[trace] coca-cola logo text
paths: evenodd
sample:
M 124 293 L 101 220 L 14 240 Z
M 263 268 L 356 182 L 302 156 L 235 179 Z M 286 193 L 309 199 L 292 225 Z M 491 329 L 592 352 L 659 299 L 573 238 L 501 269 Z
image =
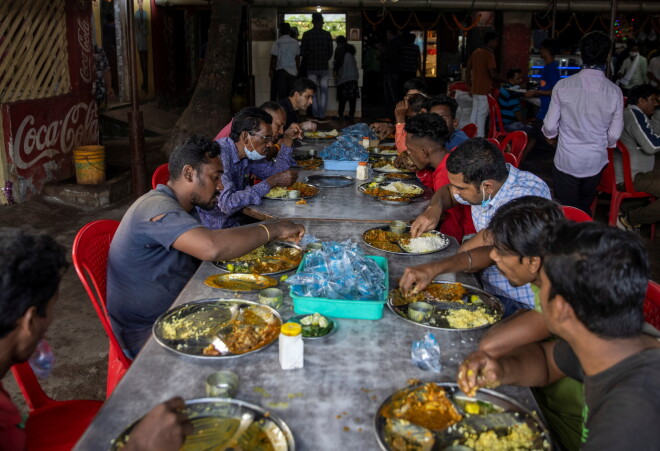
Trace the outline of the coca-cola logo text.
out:
M 78 17 L 77 19 L 78 29 L 77 37 L 81 52 L 81 58 L 80 75 L 84 82 L 91 83 L 93 71 L 93 60 L 91 56 L 91 47 L 90 24 L 89 20 Z
M 20 170 L 25 171 L 38 163 L 47 161 L 62 153 L 66 154 L 79 145 L 95 143 L 97 139 L 97 130 L 98 124 L 97 120 L 96 103 L 93 101 L 88 104 L 81 102 L 71 107 L 62 120 L 56 120 L 50 123 L 37 126 L 33 115 L 27 115 L 21 123 L 14 137 L 12 149 L 12 159 L 19 175 L 23 175 Z

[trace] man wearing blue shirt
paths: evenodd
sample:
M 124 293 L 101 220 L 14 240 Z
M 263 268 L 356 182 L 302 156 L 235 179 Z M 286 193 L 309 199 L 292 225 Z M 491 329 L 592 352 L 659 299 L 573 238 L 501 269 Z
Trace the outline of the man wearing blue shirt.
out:
M 445 144 L 445 148 L 450 151 L 467 140 L 469 139 L 466 134 L 461 130 L 456 130 L 458 123 L 456 116 L 458 105 L 454 99 L 447 95 L 442 94 L 428 99 L 426 109 L 430 113 L 437 114 L 445 120 L 449 134 Z

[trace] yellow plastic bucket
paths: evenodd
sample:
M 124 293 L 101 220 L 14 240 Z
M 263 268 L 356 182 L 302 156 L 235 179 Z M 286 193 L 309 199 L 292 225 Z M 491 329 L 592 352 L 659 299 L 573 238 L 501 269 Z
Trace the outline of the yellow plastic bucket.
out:
M 86 185 L 102 184 L 105 180 L 105 150 L 104 146 L 96 145 L 78 146 L 73 151 L 73 159 L 75 166 L 77 184 Z

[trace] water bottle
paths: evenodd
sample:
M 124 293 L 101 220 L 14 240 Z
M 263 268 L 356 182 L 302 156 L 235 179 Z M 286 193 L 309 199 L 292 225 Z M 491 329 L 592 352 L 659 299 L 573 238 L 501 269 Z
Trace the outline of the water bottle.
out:
M 29 359 L 29 363 L 37 377 L 41 379 L 46 379 L 50 374 L 54 366 L 55 358 L 50 345 L 45 339 L 41 339 L 33 354 Z
M 440 359 L 440 347 L 434 335 L 430 332 L 425 334 L 424 338 L 418 341 L 414 341 L 412 345 L 411 356 L 413 361 L 422 370 L 440 373 L 442 367 Z

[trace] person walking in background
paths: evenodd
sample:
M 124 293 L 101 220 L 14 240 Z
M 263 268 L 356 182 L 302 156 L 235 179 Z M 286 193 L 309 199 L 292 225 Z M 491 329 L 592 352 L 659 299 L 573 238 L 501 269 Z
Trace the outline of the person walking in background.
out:
M 343 61 L 337 79 L 337 88 L 338 114 L 340 118 L 343 116 L 347 100 L 349 104 L 349 115 L 343 118 L 350 121 L 354 119 L 356 104 L 356 99 L 359 98 L 359 88 L 358 84 L 359 74 L 355 57 L 356 50 L 354 46 L 350 44 L 346 44 L 345 52 L 343 52 Z
M 291 27 L 288 23 L 284 22 L 279 25 L 280 37 L 272 44 L 269 76 L 274 79 L 276 100 L 282 99 L 288 96 L 295 81 L 298 74 L 298 68 L 300 64 L 300 46 L 298 42 L 290 36 Z
M 307 77 L 315 83 L 318 87 L 317 91 L 312 104 L 312 115 L 321 122 L 329 122 L 325 117 L 325 113 L 327 105 L 328 93 L 329 69 L 329 61 L 333 54 L 332 37 L 328 31 L 323 30 L 324 19 L 321 13 L 312 13 L 312 20 L 313 28 L 303 34 L 301 46 L 301 51 L 306 65 Z
M 409 80 L 417 77 L 418 70 L 420 72 L 421 62 L 420 49 L 415 43 L 416 35 L 410 32 L 402 34 L 402 43 L 399 49 L 400 75 L 400 82 L 402 86 Z
M 399 81 L 400 73 L 399 54 L 400 40 L 392 29 L 388 29 L 386 33 L 386 41 L 382 58 L 383 66 L 383 83 L 385 111 L 386 116 L 392 118 L 394 109 L 396 105 L 401 99 L 401 85 Z
M 143 91 L 148 92 L 148 18 L 146 13 L 143 8 L 143 4 L 144 0 L 138 0 L 138 10 L 135 14 L 135 36 L 139 57 L 139 61 L 143 79 L 142 85 L 141 87 Z
M 487 95 L 490 94 L 494 85 L 498 80 L 494 50 L 499 45 L 499 37 L 497 33 L 491 31 L 486 33 L 484 40 L 484 45 L 475 50 L 469 58 L 467 68 L 467 82 L 468 88 L 472 96 L 472 110 L 470 118 L 470 122 L 477 125 L 477 137 L 485 137 L 485 125 L 488 112 L 488 106 Z
M 647 83 L 648 62 L 645 57 L 641 56 L 639 52 L 639 45 L 633 41 L 628 44 L 629 52 L 629 57 L 624 60 L 618 72 L 618 83 L 621 87 L 624 95 L 627 95 L 628 90 L 633 87 Z
M 554 194 L 561 204 L 576 207 L 590 214 L 591 201 L 595 198 L 602 170 L 608 162 L 607 147 L 614 147 L 621 134 L 623 127 L 623 97 L 620 89 L 605 77 L 608 56 L 612 43 L 606 33 L 595 31 L 584 35 L 578 44 L 583 63 L 583 69 L 573 76 L 563 79 L 556 84 L 542 130 L 546 138 L 553 139 L 558 138 L 557 150 L 554 158 Z

